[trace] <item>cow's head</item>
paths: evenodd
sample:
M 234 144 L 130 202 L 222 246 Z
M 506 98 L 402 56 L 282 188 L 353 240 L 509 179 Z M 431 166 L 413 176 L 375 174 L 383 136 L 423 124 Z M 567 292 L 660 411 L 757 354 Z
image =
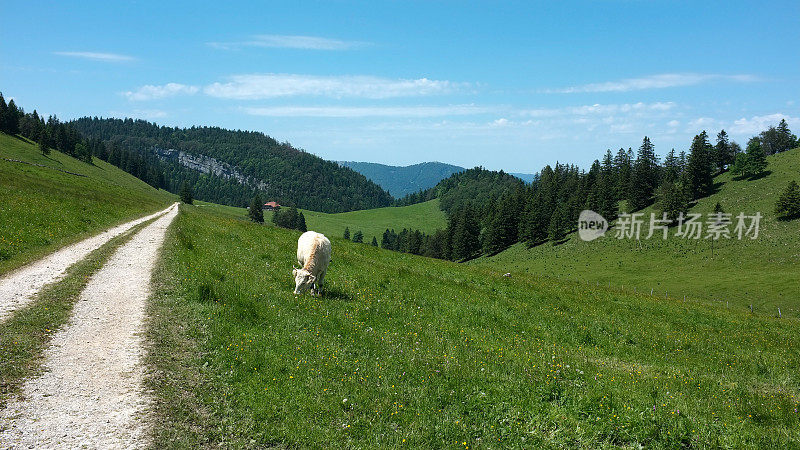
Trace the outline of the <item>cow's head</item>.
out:
M 306 290 L 312 287 L 317 278 L 308 271 L 304 269 L 293 269 L 292 273 L 295 278 L 296 286 L 293 294 L 301 294 Z

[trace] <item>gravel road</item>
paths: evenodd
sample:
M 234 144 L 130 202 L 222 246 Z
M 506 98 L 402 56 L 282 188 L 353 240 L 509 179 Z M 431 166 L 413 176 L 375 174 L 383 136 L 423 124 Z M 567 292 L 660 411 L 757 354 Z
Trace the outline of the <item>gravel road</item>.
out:
M 61 249 L 41 259 L 0 277 L 0 323 L 15 310 L 27 304 L 43 286 L 60 280 L 65 274 L 68 268 L 113 238 L 129 230 L 135 226 L 168 211 L 164 210 L 157 213 L 122 224 L 96 235 Z
M 151 275 L 168 227 L 179 211 L 174 204 L 164 215 L 140 231 L 117 251 L 91 279 L 75 306 L 70 322 L 53 336 L 51 347 L 46 350 L 43 374 L 26 382 L 19 397 L 9 401 L 7 408 L 0 412 L 0 448 L 24 449 L 33 448 L 133 448 L 143 446 L 145 426 L 141 416 L 149 401 L 142 384 L 144 372 L 141 362 L 143 351 L 143 333 L 146 302 L 150 294 Z

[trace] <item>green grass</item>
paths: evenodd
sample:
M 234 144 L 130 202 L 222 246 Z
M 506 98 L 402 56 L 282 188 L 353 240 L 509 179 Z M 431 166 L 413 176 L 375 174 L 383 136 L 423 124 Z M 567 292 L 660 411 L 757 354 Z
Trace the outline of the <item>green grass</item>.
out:
M 689 241 L 673 237 L 674 229 L 667 241 L 655 238 L 641 241 L 641 249 L 632 239 L 617 240 L 612 229 L 604 237 L 591 242 L 582 242 L 575 233 L 562 245 L 545 244 L 529 249 L 520 243 L 495 256 L 476 260 L 474 264 L 483 265 L 522 276 L 540 275 L 570 279 L 585 283 L 606 285 L 649 293 L 652 288 L 659 297 L 681 298 L 685 296 L 712 301 L 742 309 L 752 304 L 758 313 L 777 315 L 777 308 L 781 308 L 782 315 L 800 316 L 800 221 L 777 221 L 774 211 L 775 202 L 790 180 L 800 180 L 800 148 L 768 157 L 771 174 L 761 179 L 750 181 L 734 180 L 731 174 L 723 174 L 714 181 L 721 186 L 716 194 L 700 200 L 692 212 L 711 213 L 718 201 L 727 213 L 763 214 L 758 240 L 723 239 L 715 243 L 712 255 L 711 240 Z M 652 209 L 645 209 L 647 221 Z
M 56 332 L 69 321 L 74 305 L 92 275 L 100 269 L 116 250 L 136 233 L 154 220 L 154 219 L 136 226 L 124 234 L 116 237 L 68 269 L 66 276 L 60 281 L 44 287 L 33 301 L 21 309 L 14 311 L 10 317 L 0 323 L 0 410 L 10 397 L 18 391 L 25 379 L 35 374 L 40 368 L 43 352 Z
M 438 198 L 430 201 L 405 207 L 389 207 L 340 213 L 328 213 L 306 210 L 302 210 L 306 220 L 307 228 L 322 233 L 329 237 L 342 237 L 346 228 L 350 227 L 351 237 L 358 229 L 364 233 L 364 243 L 370 243 L 374 236 L 380 244 L 383 233 L 386 229 L 394 229 L 399 233 L 403 228 L 419 230 L 429 233 L 446 228 L 447 222 L 445 213 L 439 209 Z M 235 218 L 247 219 L 247 209 L 204 202 L 194 202 L 198 206 L 216 214 L 220 214 Z M 272 213 L 265 210 L 264 217 L 267 224 L 271 223 Z
M 172 194 L 154 189 L 140 180 L 111 165 L 97 159 L 90 165 L 56 151 L 46 157 L 39 153 L 36 146 L 22 139 L 0 133 L 0 158 L 14 159 L 47 166 L 41 167 L 0 159 L 0 273 L 4 273 L 65 245 L 89 236 L 111 226 L 164 208 L 175 198 Z M 87 175 L 82 177 L 65 173 L 56 169 Z
M 333 214 L 323 213 L 303 210 L 308 229 L 320 232 L 329 237 L 342 237 L 346 227 L 350 228 L 351 235 L 359 229 L 364 233 L 364 243 L 370 243 L 374 236 L 380 244 L 383 233 L 386 229 L 394 229 L 399 233 L 403 228 L 416 229 L 429 233 L 447 227 L 446 215 L 439 208 L 439 203 L 437 199 L 426 202 L 404 207 L 390 207 Z
M 298 232 L 251 224 L 209 209 L 183 207 L 168 235 L 151 306 L 148 339 L 149 388 L 155 393 L 153 446 L 251 448 L 272 445 L 292 447 L 526 448 L 561 447 L 577 448 L 650 447 L 797 448 L 800 443 L 799 389 L 800 323 L 794 319 L 777 319 L 703 303 L 667 300 L 533 277 L 503 277 L 490 268 L 462 265 L 387 251 L 333 237 L 333 256 L 324 297 L 294 296 L 291 274 Z

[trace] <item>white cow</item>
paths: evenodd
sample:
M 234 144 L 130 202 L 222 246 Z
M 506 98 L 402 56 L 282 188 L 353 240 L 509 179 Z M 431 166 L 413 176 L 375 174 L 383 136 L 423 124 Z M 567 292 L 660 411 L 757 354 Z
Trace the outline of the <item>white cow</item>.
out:
M 301 267 L 300 269 L 295 269 L 291 272 L 295 278 L 296 286 L 293 294 L 300 294 L 311 287 L 312 294 L 316 294 L 320 292 L 323 285 L 324 279 L 331 257 L 331 243 L 324 235 L 313 231 L 307 231 L 301 235 L 298 241 L 297 260 Z

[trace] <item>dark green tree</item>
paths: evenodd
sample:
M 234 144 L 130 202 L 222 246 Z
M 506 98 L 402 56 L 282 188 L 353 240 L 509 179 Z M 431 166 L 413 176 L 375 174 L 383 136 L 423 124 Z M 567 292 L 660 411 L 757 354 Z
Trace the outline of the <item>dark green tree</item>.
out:
M 480 226 L 475 211 L 468 203 L 459 210 L 455 212 L 455 218 L 451 222 L 451 256 L 454 261 L 464 261 L 472 258 L 476 256 L 480 250 Z
M 371 242 L 371 245 L 374 247 L 378 247 L 378 243 L 376 238 L 374 235 Z
M 792 219 L 800 217 L 800 188 L 795 180 L 791 180 L 787 186 L 786 190 L 780 195 L 776 205 L 776 214 L 783 219 Z
M 301 212 L 300 211 L 296 217 L 295 224 L 293 228 L 302 232 L 304 232 L 308 231 L 307 228 L 306 221 L 303 213 Z
M 761 175 L 766 169 L 768 164 L 766 159 L 766 155 L 759 139 L 753 138 L 748 142 L 747 149 L 747 176 L 754 177 Z
M 184 181 L 181 186 L 179 194 L 181 202 L 188 204 L 193 204 L 193 190 L 191 186 L 190 186 L 188 182 Z
M 257 223 L 264 223 L 263 208 L 263 203 L 261 197 L 257 195 L 253 197 L 253 198 L 249 206 L 248 213 L 251 220 Z
M 725 130 L 721 130 L 717 135 L 717 141 L 714 150 L 714 160 L 717 173 L 720 173 L 724 171 L 726 167 L 734 162 L 733 148 L 731 146 L 729 138 Z
M 356 243 L 363 243 L 363 232 L 360 230 L 359 230 L 355 232 L 352 237 L 352 241 Z
M 51 150 L 47 143 L 47 140 L 46 135 L 43 134 L 39 139 L 38 144 L 38 148 L 41 153 L 46 156 L 50 154 Z
M 497 208 L 493 217 L 487 227 L 484 242 L 484 252 L 491 255 L 496 254 L 514 244 L 517 240 L 520 219 L 519 206 L 522 199 L 522 195 L 516 195 L 510 190 L 504 193 L 497 204 Z
M 349 227 L 346 227 L 343 234 L 343 238 L 349 240 L 350 240 L 350 232 Z
M 553 213 L 548 228 L 548 239 L 554 244 L 561 242 L 566 237 L 566 233 L 568 229 L 568 214 L 566 206 L 564 204 L 560 204 Z
M 731 168 L 731 172 L 735 175 L 742 177 L 748 176 L 749 170 L 749 159 L 746 153 L 738 153 L 735 158 L 733 166 Z
M 792 134 L 785 119 L 781 119 L 780 123 L 776 128 L 776 148 L 777 152 L 783 152 L 799 146 L 797 136 Z
M 704 131 L 700 134 L 695 136 L 693 140 L 688 158 L 686 173 L 686 177 L 688 192 L 691 199 L 695 199 L 704 197 L 710 194 L 713 189 L 713 174 L 712 147 L 708 141 L 707 133 Z
M 656 192 L 656 202 L 655 206 L 660 215 L 667 214 L 667 218 L 671 221 L 676 221 L 681 213 L 687 214 L 689 206 L 688 197 L 682 184 L 669 181 L 664 181 L 659 187 Z
M 652 143 L 646 135 L 639 149 L 636 161 L 634 165 L 629 188 L 629 206 L 634 210 L 640 209 L 650 204 L 655 189 L 658 185 L 660 167 Z

